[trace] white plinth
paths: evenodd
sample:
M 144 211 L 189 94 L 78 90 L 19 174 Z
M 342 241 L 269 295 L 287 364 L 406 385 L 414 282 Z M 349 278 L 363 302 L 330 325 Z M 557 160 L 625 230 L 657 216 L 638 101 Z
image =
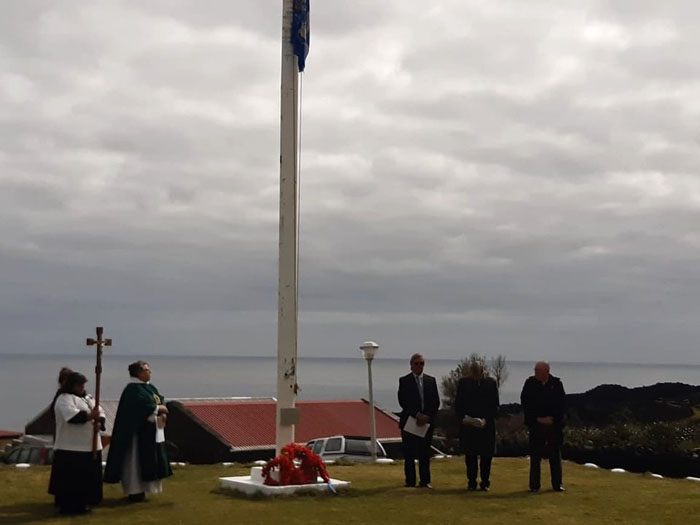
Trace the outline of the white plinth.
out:
M 237 490 L 249 495 L 259 494 L 268 495 L 287 495 L 306 491 L 331 492 L 328 486 L 321 478 L 317 478 L 319 482 L 311 484 L 279 486 L 269 486 L 263 484 L 262 467 L 252 467 L 250 476 L 245 476 L 223 477 L 219 478 L 221 488 Z M 350 482 L 330 478 L 334 489 L 350 487 Z

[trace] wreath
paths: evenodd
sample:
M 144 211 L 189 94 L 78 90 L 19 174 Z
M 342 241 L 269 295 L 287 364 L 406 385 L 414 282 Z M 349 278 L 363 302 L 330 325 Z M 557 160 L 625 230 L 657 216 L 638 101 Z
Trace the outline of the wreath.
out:
M 271 460 L 263 467 L 262 472 L 265 485 L 275 486 L 298 485 L 316 483 L 319 475 L 325 483 L 331 483 L 325 466 L 321 458 L 304 445 L 290 443 L 282 448 L 279 455 Z M 272 478 L 272 471 L 277 471 L 279 475 L 279 480 Z

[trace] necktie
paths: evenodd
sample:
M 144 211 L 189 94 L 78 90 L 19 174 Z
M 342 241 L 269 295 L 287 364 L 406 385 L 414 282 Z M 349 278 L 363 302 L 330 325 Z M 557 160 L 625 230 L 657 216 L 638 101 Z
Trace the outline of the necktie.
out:
M 422 378 L 421 376 L 415 376 L 421 405 L 421 411 L 425 410 L 424 409 L 424 396 Z

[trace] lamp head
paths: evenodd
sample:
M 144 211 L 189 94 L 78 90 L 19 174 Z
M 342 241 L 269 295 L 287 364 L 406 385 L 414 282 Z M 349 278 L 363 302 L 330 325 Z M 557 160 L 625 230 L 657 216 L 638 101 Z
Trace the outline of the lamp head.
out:
M 363 352 L 363 356 L 366 360 L 371 361 L 374 357 L 377 351 L 378 351 L 379 345 L 373 341 L 365 341 L 360 347 L 361 351 Z

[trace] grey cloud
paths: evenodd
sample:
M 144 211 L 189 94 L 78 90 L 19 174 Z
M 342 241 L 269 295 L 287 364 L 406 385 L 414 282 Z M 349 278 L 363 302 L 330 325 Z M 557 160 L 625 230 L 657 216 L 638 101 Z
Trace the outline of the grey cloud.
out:
M 693 50 L 697 45 L 690 3 L 624 2 L 549 3 L 441 1 L 435 2 L 313 2 L 311 52 L 303 83 L 300 267 L 300 345 L 305 355 L 338 355 L 372 333 L 392 357 L 426 346 L 443 357 L 460 357 L 470 348 L 515 359 L 658 361 L 658 348 L 665 347 L 672 362 L 697 362 L 692 346 L 699 333 L 690 321 L 698 312 L 700 241 L 694 229 L 700 212 Z M 280 6 L 279 2 L 129 2 L 26 2 L 9 5 L 1 22 L 0 55 L 6 65 L 0 77 L 0 313 L 1 351 L 50 351 L 69 348 L 86 327 L 105 322 L 129 348 L 160 349 L 164 340 L 173 354 L 199 351 L 274 354 L 278 225 Z

